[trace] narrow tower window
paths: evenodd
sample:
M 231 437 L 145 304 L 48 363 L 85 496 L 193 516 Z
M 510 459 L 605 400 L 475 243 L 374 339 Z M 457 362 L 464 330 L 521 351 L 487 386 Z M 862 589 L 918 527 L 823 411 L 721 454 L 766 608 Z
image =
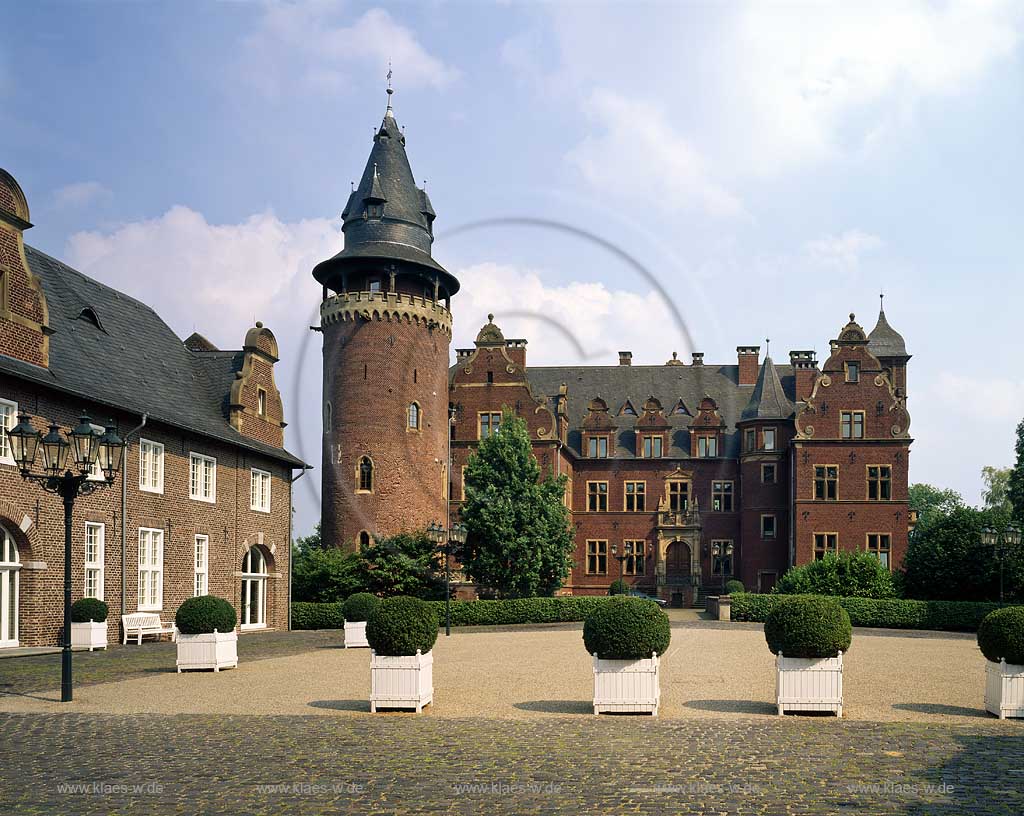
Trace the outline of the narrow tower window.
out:
M 408 406 L 408 428 L 411 430 L 419 430 L 421 418 L 420 415 L 420 407 L 415 401 Z
M 360 458 L 358 466 L 358 490 L 362 492 L 373 492 L 374 467 L 372 461 L 367 455 Z

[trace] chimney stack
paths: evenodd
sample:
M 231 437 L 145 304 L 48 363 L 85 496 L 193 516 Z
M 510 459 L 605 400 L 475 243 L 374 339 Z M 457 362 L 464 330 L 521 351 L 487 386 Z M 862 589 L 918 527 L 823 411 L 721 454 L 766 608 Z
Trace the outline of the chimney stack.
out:
M 806 401 L 812 392 L 817 373 L 816 351 L 812 350 L 790 350 L 790 363 L 794 370 L 795 384 L 795 396 L 798 401 Z
M 619 366 L 631 366 L 632 351 L 619 351 Z
M 704 352 L 692 352 L 692 366 L 704 366 Z
M 759 346 L 737 346 L 738 364 L 738 385 L 743 386 L 751 386 L 756 384 L 760 365 L 759 360 Z

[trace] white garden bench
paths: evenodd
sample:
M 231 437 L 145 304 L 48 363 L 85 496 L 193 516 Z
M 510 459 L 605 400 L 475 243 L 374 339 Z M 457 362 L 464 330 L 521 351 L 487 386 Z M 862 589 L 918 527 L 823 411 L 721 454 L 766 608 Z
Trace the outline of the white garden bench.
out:
M 136 638 L 137 644 L 141 645 L 143 636 L 154 636 L 158 638 L 165 633 L 171 635 L 172 642 L 176 640 L 177 629 L 174 623 L 167 624 L 162 621 L 157 613 L 136 612 L 121 617 L 123 633 L 123 645 L 127 644 L 129 637 Z

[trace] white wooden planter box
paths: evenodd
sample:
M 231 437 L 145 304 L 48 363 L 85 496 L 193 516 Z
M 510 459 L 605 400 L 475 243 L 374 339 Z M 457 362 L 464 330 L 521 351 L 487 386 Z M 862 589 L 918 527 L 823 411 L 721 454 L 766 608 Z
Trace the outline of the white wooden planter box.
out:
M 71 639 L 73 648 L 86 648 L 90 651 L 97 649 L 107 649 L 107 622 L 95 622 L 90 620 L 89 622 L 71 623 Z
M 593 654 L 594 688 L 594 714 L 613 712 L 648 713 L 657 716 L 660 699 L 659 666 L 661 661 L 655 652 L 650 658 L 631 660 L 604 660 Z
M 832 712 L 842 718 L 843 697 L 842 678 L 842 651 L 834 658 L 786 658 L 781 653 L 777 655 L 777 698 L 778 716 L 788 711 Z
M 382 656 L 371 650 L 371 685 L 370 704 L 371 712 L 376 712 L 378 708 L 403 708 L 414 709 L 418 714 L 424 706 L 432 702 L 433 691 L 432 672 L 433 659 L 432 651 L 425 654 L 418 652 L 413 656 Z
M 200 669 L 213 669 L 216 673 L 225 668 L 237 668 L 237 631 L 221 633 L 216 632 L 205 634 L 177 634 L 177 671 Z
M 1002 719 L 1009 717 L 1017 718 L 1024 717 L 1024 665 L 1008 664 L 1003 660 L 998 663 L 986 661 L 986 680 L 985 703 L 986 710 Z
M 344 642 L 345 648 L 366 647 L 370 647 L 366 638 L 366 621 L 350 622 L 346 620 L 344 626 Z

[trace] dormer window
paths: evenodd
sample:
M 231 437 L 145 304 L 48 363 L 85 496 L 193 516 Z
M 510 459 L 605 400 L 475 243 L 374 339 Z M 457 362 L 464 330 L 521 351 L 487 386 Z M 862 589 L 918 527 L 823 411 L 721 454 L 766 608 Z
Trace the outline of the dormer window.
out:
M 645 458 L 661 458 L 663 455 L 663 438 L 659 435 L 654 436 L 646 436 L 642 437 L 642 456 Z
M 858 362 L 851 362 L 853 361 L 845 363 L 845 379 L 847 383 L 858 383 L 860 370 Z
M 697 440 L 697 456 L 700 458 L 714 458 L 718 456 L 718 439 L 714 436 L 699 436 Z
M 590 437 L 589 441 L 588 454 L 590 458 L 607 458 L 608 454 L 608 437 L 603 436 L 597 437 Z

